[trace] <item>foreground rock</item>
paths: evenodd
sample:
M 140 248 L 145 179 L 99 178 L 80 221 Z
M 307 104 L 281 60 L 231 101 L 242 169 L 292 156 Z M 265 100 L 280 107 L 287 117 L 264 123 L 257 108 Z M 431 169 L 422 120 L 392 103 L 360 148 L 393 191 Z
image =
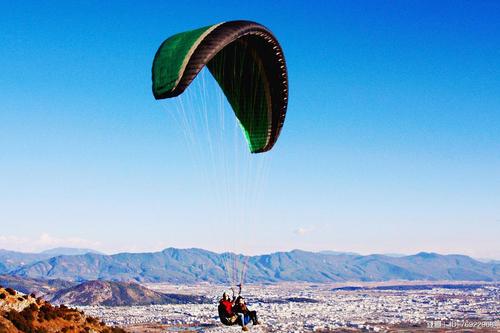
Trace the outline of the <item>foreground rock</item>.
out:
M 0 287 L 0 333 L 53 333 L 57 332 L 72 333 L 88 332 L 99 333 L 126 333 L 123 329 L 108 326 L 93 317 L 87 316 L 82 312 L 65 306 L 54 306 L 40 298 L 20 293 L 13 289 Z

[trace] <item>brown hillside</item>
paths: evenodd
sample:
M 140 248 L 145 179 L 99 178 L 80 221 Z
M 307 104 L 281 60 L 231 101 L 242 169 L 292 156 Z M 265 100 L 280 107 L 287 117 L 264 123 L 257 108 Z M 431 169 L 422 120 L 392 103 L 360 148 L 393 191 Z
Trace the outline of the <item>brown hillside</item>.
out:
M 20 293 L 10 288 L 6 288 L 0 287 L 0 333 L 54 333 L 58 332 L 67 333 L 126 333 L 122 329 L 108 326 L 96 319 L 85 315 L 76 309 L 69 308 L 63 305 L 59 306 L 54 306 L 42 299 Z
M 167 304 L 185 304 L 211 302 L 203 296 L 175 294 L 165 294 L 154 291 L 136 283 L 132 282 L 102 281 L 96 280 L 94 281 L 87 281 L 76 286 L 60 290 L 53 294 L 46 295 L 47 299 L 54 304 L 81 305 L 129 306 L 134 305 Z

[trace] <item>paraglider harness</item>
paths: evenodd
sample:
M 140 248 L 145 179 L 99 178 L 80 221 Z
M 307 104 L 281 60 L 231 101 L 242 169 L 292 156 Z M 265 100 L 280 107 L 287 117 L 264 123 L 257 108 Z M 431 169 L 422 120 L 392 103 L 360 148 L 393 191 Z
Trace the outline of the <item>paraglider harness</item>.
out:
M 233 293 L 231 302 L 230 300 L 226 301 L 221 300 L 219 303 L 218 310 L 220 320 L 222 324 L 229 326 L 234 325 L 238 323 L 238 316 L 232 312 L 232 308 L 230 313 L 224 303 L 225 302 L 230 302 L 232 306 L 236 299 L 235 292 L 233 287 L 231 287 L 232 293 Z M 238 295 L 239 296 L 241 295 L 242 285 L 238 283 L 237 287 L 239 288 Z

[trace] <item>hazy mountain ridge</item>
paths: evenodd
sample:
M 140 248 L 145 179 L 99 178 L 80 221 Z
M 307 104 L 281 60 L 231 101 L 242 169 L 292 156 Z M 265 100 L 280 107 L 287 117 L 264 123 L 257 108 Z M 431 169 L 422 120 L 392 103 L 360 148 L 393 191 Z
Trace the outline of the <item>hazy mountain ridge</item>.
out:
M 21 266 L 36 262 L 53 257 L 54 256 L 50 254 L 36 253 L 26 253 L 6 250 L 0 249 L 0 274 L 9 272 L 11 270 Z
M 85 249 L 64 247 L 60 247 L 46 250 L 38 253 L 30 253 L 6 250 L 0 248 L 0 274 L 7 273 L 10 271 L 19 267 L 58 256 L 63 255 L 80 255 L 90 253 L 103 254 L 99 252 L 91 249 Z
M 92 249 L 82 248 L 61 247 L 57 247 L 40 252 L 40 254 L 47 255 L 55 256 L 64 255 L 81 255 L 89 253 L 100 254 L 105 254 L 103 253 Z
M 311 282 L 357 281 L 411 280 L 445 280 L 500 281 L 500 265 L 496 263 L 484 263 L 462 255 L 443 255 L 422 252 L 415 255 L 396 257 L 381 255 L 325 254 L 296 250 L 288 252 L 282 252 L 248 257 L 246 282 L 306 281 Z M 160 252 L 146 253 L 122 253 L 111 255 L 88 253 L 83 255 L 61 256 L 53 257 L 12 269 L 9 274 L 24 277 L 46 279 L 61 279 L 75 281 L 102 280 L 152 282 L 193 283 L 202 281 L 226 283 L 228 279 L 224 270 L 225 264 L 232 261 L 235 255 L 227 253 L 220 254 L 200 249 L 181 249 L 169 248 Z M 245 256 L 238 256 L 243 263 Z

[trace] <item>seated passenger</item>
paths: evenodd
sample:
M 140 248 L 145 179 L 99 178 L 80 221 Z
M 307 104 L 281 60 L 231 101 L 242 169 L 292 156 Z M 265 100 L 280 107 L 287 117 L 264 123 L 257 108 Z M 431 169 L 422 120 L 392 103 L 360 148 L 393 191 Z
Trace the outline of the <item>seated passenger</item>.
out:
M 238 296 L 238 297 L 233 308 L 233 313 L 237 315 L 238 317 L 238 324 L 239 324 L 243 327 L 244 331 L 247 325 L 251 320 L 254 326 L 259 324 L 256 311 L 253 311 L 249 310 L 247 306 L 243 297 L 242 296 Z

